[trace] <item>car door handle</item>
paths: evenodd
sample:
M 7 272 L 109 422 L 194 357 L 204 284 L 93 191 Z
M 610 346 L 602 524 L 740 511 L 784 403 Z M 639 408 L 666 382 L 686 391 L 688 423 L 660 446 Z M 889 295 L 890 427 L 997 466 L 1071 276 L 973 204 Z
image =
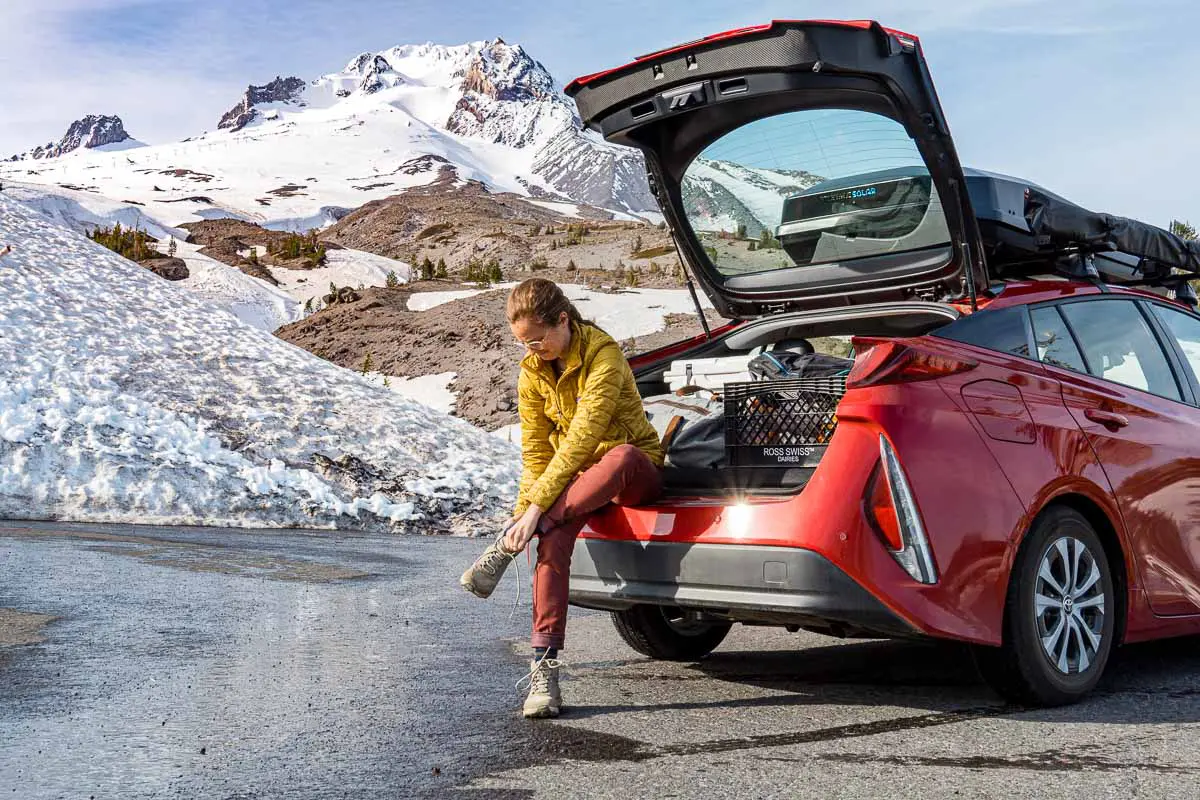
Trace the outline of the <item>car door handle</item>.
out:
M 1084 410 L 1084 415 L 1090 420 L 1100 424 L 1111 430 L 1119 429 L 1128 426 L 1129 422 L 1128 418 L 1124 415 L 1118 413 L 1096 408 L 1089 408 Z

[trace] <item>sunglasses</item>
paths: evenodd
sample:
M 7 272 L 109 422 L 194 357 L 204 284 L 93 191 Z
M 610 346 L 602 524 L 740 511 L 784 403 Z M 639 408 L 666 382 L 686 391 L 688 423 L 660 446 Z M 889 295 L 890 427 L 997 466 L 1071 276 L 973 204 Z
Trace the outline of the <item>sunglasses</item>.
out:
M 514 339 L 514 343 L 518 346 L 525 348 L 532 351 L 541 351 L 544 346 L 544 340 L 523 341 L 519 339 Z

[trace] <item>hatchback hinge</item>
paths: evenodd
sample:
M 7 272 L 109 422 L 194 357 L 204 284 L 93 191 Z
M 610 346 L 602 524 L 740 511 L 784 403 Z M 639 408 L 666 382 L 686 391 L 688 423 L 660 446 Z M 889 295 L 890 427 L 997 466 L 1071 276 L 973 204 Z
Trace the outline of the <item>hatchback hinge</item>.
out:
M 659 187 L 655 175 L 651 169 L 647 168 L 646 173 L 650 192 L 656 200 L 659 198 Z

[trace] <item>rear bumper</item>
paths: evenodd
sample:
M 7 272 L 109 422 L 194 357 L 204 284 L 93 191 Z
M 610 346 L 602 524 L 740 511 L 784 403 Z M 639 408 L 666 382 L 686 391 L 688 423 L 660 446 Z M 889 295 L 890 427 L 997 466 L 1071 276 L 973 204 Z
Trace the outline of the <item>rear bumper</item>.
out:
M 707 611 L 714 615 L 738 621 L 817 628 L 850 635 L 917 636 L 921 633 L 900 618 L 834 564 L 815 551 L 790 547 L 589 539 L 579 538 L 576 543 L 571 569 L 570 602 L 583 607 L 618 611 L 638 604 L 667 605 Z

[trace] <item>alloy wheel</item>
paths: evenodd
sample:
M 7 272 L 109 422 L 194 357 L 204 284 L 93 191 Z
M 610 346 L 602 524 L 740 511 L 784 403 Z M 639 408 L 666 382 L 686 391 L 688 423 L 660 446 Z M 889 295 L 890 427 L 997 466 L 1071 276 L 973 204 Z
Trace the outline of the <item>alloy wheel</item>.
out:
M 1085 543 L 1074 537 L 1065 536 L 1051 542 L 1042 555 L 1034 590 L 1034 613 L 1036 630 L 1045 656 L 1058 672 L 1067 675 L 1085 673 L 1095 661 L 1103 640 L 1106 604 L 1101 568 L 1097 562 L 1097 556 Z

